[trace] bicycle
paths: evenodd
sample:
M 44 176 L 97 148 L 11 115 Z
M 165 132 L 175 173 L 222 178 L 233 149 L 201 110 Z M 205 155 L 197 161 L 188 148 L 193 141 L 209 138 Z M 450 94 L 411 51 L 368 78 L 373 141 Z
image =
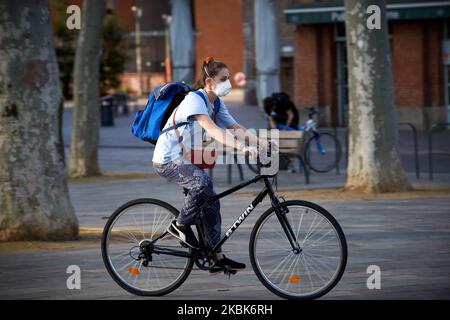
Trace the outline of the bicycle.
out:
M 195 225 L 200 248 L 192 249 L 183 245 L 165 230 L 180 211 L 168 203 L 155 199 L 146 198 L 134 200 L 124 204 L 115 211 L 105 225 L 101 243 L 103 261 L 109 273 L 116 283 L 129 292 L 137 295 L 150 296 L 159 296 L 167 294 L 179 287 L 186 279 L 195 266 L 200 270 L 208 271 L 213 264 L 214 251 L 226 242 L 263 199 L 269 194 L 272 206 L 262 214 L 254 225 L 249 242 L 249 251 L 252 268 L 264 286 L 278 296 L 289 299 L 314 299 L 322 296 L 331 290 L 342 277 L 347 262 L 347 245 L 345 236 L 339 224 L 328 211 L 316 204 L 301 200 L 288 201 L 275 195 L 269 178 L 274 176 L 258 175 L 253 178 L 212 197 L 207 202 L 215 201 L 251 184 L 263 180 L 265 185 L 262 190 L 228 229 L 214 248 L 210 248 L 203 239 L 203 230 L 201 225 Z M 236 273 L 231 270 L 222 270 L 228 275 Z
M 303 126 L 300 127 L 299 131 L 303 131 L 305 136 L 303 139 L 302 150 L 304 162 L 312 170 L 319 173 L 325 173 L 330 171 L 338 166 L 342 155 L 341 144 L 335 135 L 331 133 L 319 131 L 317 123 L 313 118 L 313 116 L 319 113 L 315 107 L 305 108 L 308 112 L 308 119 Z M 251 171 L 258 174 L 260 172 L 260 168 L 259 164 L 246 163 Z M 285 128 L 288 130 L 294 130 L 290 128 Z

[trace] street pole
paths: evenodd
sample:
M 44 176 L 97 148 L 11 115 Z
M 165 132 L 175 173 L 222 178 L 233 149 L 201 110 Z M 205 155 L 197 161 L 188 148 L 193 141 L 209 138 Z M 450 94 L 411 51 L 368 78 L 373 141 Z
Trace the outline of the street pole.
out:
M 165 61 L 166 81 L 167 83 L 172 82 L 172 66 L 171 59 L 170 30 L 170 26 L 171 16 L 169 15 L 163 14 L 162 17 L 165 27 Z
M 143 86 L 142 81 L 143 83 L 142 74 L 142 66 L 141 49 L 140 28 L 140 19 L 142 15 L 142 8 L 134 6 L 133 5 L 132 9 L 135 19 L 135 34 L 136 56 L 136 68 L 138 75 L 139 79 L 139 83 L 138 96 L 142 96 L 143 90 Z

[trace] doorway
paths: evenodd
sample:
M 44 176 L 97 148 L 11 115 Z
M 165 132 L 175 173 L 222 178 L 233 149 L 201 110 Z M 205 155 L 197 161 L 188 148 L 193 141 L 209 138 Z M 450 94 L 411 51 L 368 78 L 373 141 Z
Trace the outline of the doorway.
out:
M 337 70 L 337 79 L 338 113 L 338 125 L 344 127 L 348 127 L 348 109 L 349 105 L 348 92 L 348 82 L 347 59 L 346 41 L 345 34 L 345 28 L 344 23 L 337 23 L 334 28 L 335 34 L 335 39 L 337 51 L 337 64 L 336 62 Z
M 285 57 L 281 57 L 280 69 L 280 73 L 281 91 L 285 92 L 286 93 L 293 99 L 294 95 L 294 76 L 293 72 L 294 68 L 294 58 L 291 56 L 283 56 Z

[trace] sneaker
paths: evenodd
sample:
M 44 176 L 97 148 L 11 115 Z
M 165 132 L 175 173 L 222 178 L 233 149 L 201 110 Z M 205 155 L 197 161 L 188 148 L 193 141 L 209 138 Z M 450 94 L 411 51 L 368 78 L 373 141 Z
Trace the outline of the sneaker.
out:
M 176 221 L 174 220 L 167 229 L 168 234 L 169 233 L 181 241 L 181 243 L 186 245 L 191 248 L 195 249 L 199 249 L 199 244 L 190 226 L 178 226 L 176 225 Z
M 232 274 L 235 274 L 237 270 L 242 270 L 246 268 L 246 265 L 242 263 L 237 262 L 230 259 L 228 259 L 224 254 L 224 258 L 216 261 L 209 271 L 212 275 L 213 274 L 220 272 L 228 272 Z

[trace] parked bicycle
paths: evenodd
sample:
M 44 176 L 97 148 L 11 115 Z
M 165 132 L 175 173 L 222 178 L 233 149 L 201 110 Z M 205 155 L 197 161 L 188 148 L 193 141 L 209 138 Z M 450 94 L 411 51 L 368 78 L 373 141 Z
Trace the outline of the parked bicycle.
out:
M 265 183 L 263 189 L 227 230 L 218 244 L 213 248 L 208 247 L 204 239 L 201 225 L 195 225 L 200 248 L 194 249 L 185 246 L 165 230 L 179 213 L 175 207 L 160 200 L 147 198 L 134 200 L 124 204 L 114 212 L 105 225 L 102 240 L 102 255 L 105 266 L 112 278 L 124 289 L 136 295 L 151 296 L 158 296 L 167 294 L 179 287 L 187 278 L 193 269 L 207 271 L 212 267 L 215 250 L 225 243 L 265 197 L 269 194 L 271 206 L 259 218 L 254 225 L 249 242 L 249 251 L 252 268 L 264 286 L 278 296 L 290 299 L 314 299 L 326 294 L 339 282 L 345 269 L 347 258 L 347 246 L 344 234 L 339 224 L 328 211 L 316 204 L 301 200 L 286 201 L 275 194 L 270 180 L 272 176 L 258 175 L 253 178 L 212 197 L 207 202 L 212 202 L 231 194 L 240 189 L 261 180 Z M 227 274 L 235 274 L 234 270 L 222 270 Z
M 298 130 L 303 131 L 304 135 L 302 145 L 303 158 L 307 166 L 312 170 L 319 173 L 325 173 L 331 171 L 338 166 L 342 155 L 341 144 L 334 134 L 327 132 L 322 132 L 318 129 L 318 125 L 314 118 L 315 115 L 320 115 L 317 109 L 313 107 L 306 109 L 308 113 L 308 119 L 302 127 Z M 254 164 L 248 163 L 247 165 L 252 172 L 256 173 L 260 172 L 259 164 Z

